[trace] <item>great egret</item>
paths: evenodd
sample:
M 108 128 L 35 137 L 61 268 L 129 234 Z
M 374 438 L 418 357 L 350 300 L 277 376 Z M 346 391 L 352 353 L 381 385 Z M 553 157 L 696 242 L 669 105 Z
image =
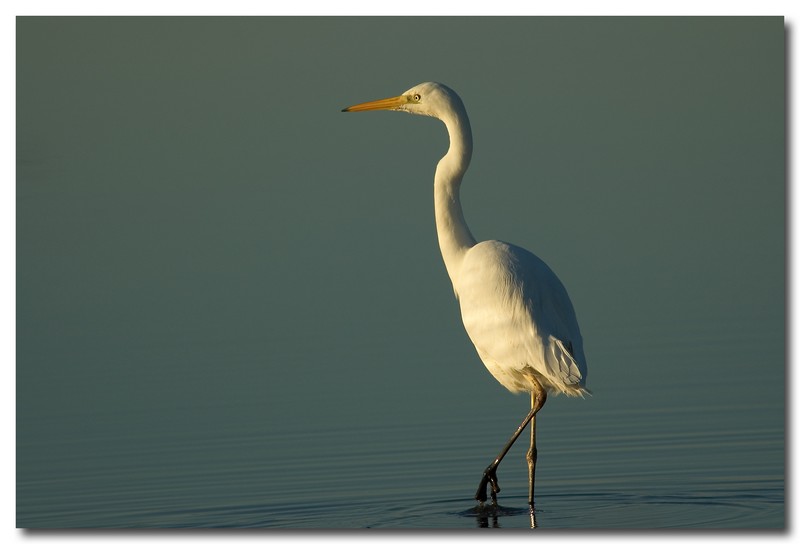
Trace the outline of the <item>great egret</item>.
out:
M 530 391 L 531 410 L 495 459 L 484 471 L 475 499 L 483 503 L 487 498 L 487 486 L 491 486 L 491 497 L 495 505 L 499 487 L 496 472 L 498 465 L 527 425 L 531 423 L 531 441 L 527 456 L 529 472 L 529 505 L 533 513 L 535 469 L 537 455 L 535 417 L 545 402 L 548 392 L 579 396 L 585 393 L 587 370 L 582 339 L 574 309 L 563 284 L 543 261 L 525 249 L 499 241 L 476 242 L 464 219 L 459 196 L 460 185 L 471 160 L 473 144 L 470 124 L 463 102 L 453 90 L 440 83 L 428 82 L 417 85 L 398 96 L 354 105 L 341 110 L 347 112 L 390 110 L 434 117 L 444 122 L 449 134 L 450 144 L 448 151 L 438 163 L 434 178 L 435 220 L 440 250 L 459 303 L 464 326 L 486 368 L 504 386 L 512 392 Z

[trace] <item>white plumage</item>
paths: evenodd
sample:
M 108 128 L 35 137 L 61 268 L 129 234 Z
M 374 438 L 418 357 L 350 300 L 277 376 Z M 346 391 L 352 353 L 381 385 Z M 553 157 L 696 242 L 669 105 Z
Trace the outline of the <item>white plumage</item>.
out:
M 466 252 L 459 273 L 453 281 L 460 304 L 464 326 L 480 357 L 491 374 L 505 387 L 513 392 L 532 391 L 531 375 L 535 376 L 549 392 L 582 395 L 585 391 L 586 367 L 581 336 L 573 308 L 564 286 L 546 264 L 533 254 L 519 247 L 497 241 L 487 241 L 476 244 Z
M 491 484 L 493 501 L 499 488 L 495 471 L 500 462 L 526 425 L 532 421 L 531 446 L 528 453 L 529 475 L 529 501 L 533 517 L 534 472 L 537 453 L 535 441 L 535 415 L 545 402 L 547 391 L 575 396 L 584 394 L 587 372 L 582 339 L 574 309 L 563 284 L 543 261 L 525 249 L 499 241 L 476 242 L 464 219 L 459 196 L 460 185 L 472 157 L 472 135 L 469 121 L 462 101 L 453 90 L 441 84 L 428 82 L 415 86 L 399 96 L 355 105 L 342 111 L 394 110 L 435 117 L 446 125 L 450 139 L 449 151 L 438 163 L 434 178 L 435 219 L 440 250 L 459 303 L 464 326 L 486 368 L 504 386 L 514 392 L 531 391 L 531 411 L 495 460 L 484 472 L 476 497 L 482 503 L 486 498 L 486 485 Z

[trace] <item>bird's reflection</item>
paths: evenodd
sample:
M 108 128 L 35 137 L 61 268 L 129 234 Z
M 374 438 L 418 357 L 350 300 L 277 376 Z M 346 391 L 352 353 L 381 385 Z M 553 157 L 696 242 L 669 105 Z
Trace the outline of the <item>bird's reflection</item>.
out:
M 502 528 L 499 518 L 506 516 L 516 516 L 528 513 L 530 520 L 530 528 L 538 528 L 535 511 L 532 506 L 527 509 L 503 507 L 496 503 L 480 503 L 471 510 L 470 514 L 476 518 L 476 523 L 478 528 Z
M 500 506 L 493 502 L 489 504 L 480 503 L 476 508 L 476 520 L 478 528 L 502 528 L 498 520 L 498 510 Z

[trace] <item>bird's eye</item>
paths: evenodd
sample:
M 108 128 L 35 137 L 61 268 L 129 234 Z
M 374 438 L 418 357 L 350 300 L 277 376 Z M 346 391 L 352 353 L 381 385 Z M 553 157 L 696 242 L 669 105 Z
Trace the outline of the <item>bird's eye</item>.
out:
M 419 102 L 421 99 L 421 95 L 419 94 L 415 94 L 413 95 L 413 99 L 415 102 Z

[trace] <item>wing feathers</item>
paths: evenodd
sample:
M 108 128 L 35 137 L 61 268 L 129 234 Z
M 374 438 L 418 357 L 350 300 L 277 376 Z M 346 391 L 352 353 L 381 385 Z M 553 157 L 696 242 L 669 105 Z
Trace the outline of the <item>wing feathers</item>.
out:
M 559 377 L 564 384 L 569 385 L 576 385 L 580 384 L 582 376 L 579 368 L 571 351 L 571 345 L 568 341 L 566 346 L 562 341 L 552 336 L 549 337 L 550 349 L 548 355 L 548 366 L 554 375 Z

